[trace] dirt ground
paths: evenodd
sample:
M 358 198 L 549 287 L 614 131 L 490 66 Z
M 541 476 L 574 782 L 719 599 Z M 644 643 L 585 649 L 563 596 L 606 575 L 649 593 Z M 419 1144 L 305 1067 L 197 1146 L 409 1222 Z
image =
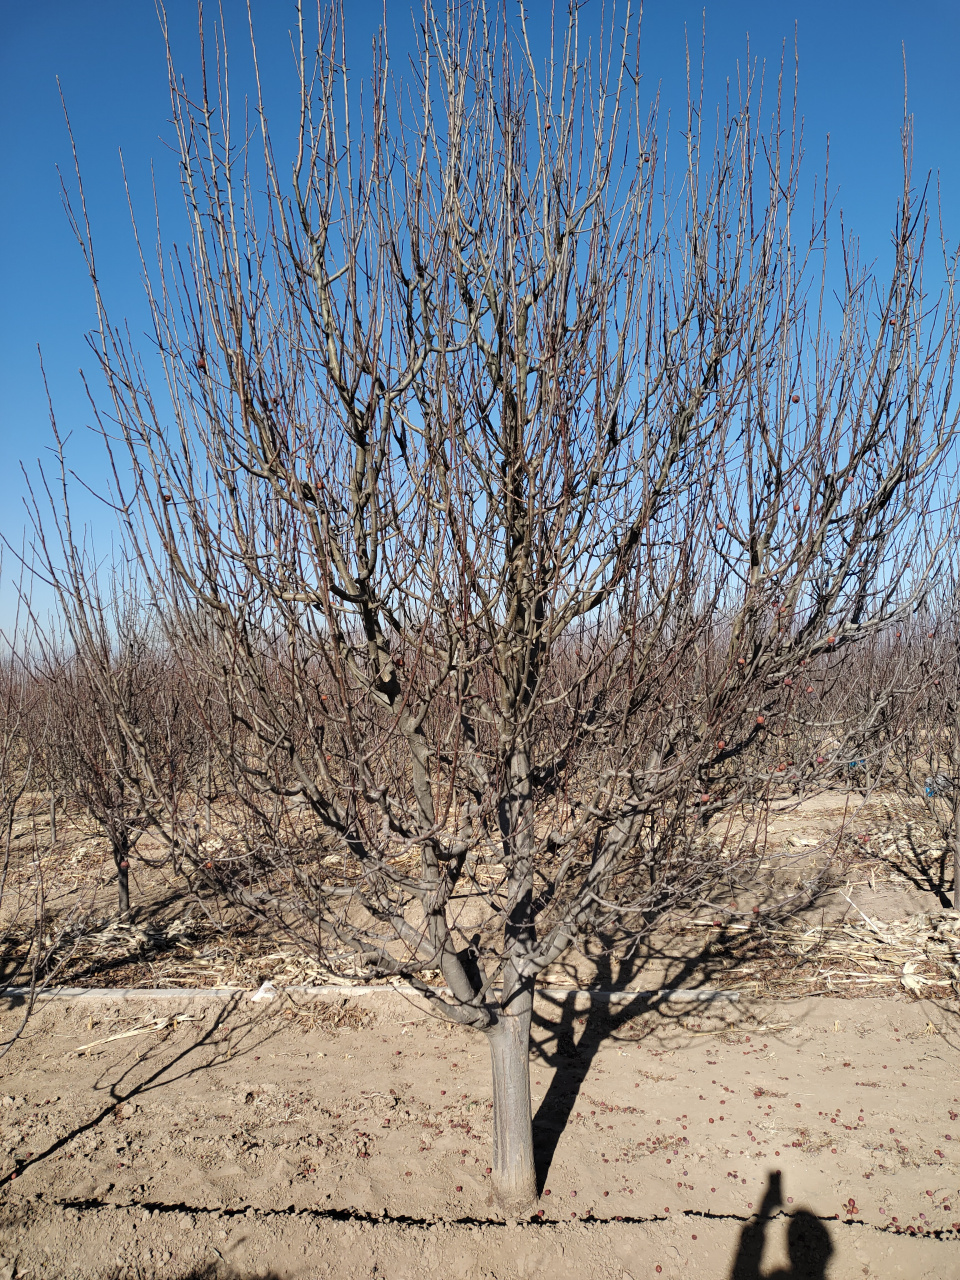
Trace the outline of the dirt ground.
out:
M 251 991 L 267 976 L 279 986 L 326 980 L 272 938 L 187 919 L 182 901 L 158 884 L 155 905 L 128 927 L 105 926 L 64 976 L 87 994 L 43 1000 L 23 1036 L 0 1064 L 0 1280 L 243 1280 L 441 1276 L 467 1280 L 654 1278 L 693 1280 L 960 1280 L 960 914 L 948 910 L 948 862 L 923 831 L 881 797 L 864 810 L 830 794 L 772 816 L 768 834 L 770 877 L 801 884 L 808 852 L 834 840 L 838 873 L 834 889 L 805 916 L 746 945 L 743 900 L 720 922 L 713 910 L 660 937 L 633 975 L 586 957 L 574 958 L 547 976 L 562 988 L 538 994 L 531 1070 L 541 1199 L 531 1222 L 504 1223 L 491 1202 L 490 1064 L 483 1036 L 440 1024 L 417 1000 L 387 989 L 323 999 L 288 992 L 254 1003 Z M 579 989 L 619 984 L 633 989 L 613 1003 Z M 0 1005 L 0 1028 L 19 1023 L 17 1002 Z M 659 986 L 688 988 L 687 998 L 642 994 Z M 716 999 L 691 999 L 697 987 L 715 991 Z
M 581 996 L 539 1002 L 532 1078 L 543 1191 L 536 1222 L 501 1223 L 490 1201 L 490 1070 L 483 1037 L 441 1025 L 399 994 L 356 997 L 347 1004 L 281 999 L 254 1005 L 247 996 L 162 999 L 51 999 L 1 1067 L 0 1145 L 6 1154 L 0 1239 L 0 1276 L 9 1277 L 464 1277 L 697 1277 L 740 1280 L 758 1276 L 953 1280 L 960 1272 L 960 1018 L 945 1005 L 903 997 L 649 1005 L 642 999 L 615 1010 Z M 780 1202 L 756 1220 L 780 1170 Z

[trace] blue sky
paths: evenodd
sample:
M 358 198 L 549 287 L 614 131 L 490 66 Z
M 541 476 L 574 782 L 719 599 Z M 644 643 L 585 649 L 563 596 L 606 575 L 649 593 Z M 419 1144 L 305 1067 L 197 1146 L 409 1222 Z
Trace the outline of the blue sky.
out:
M 179 201 L 163 47 L 153 0 L 0 0 L 0 255 L 0 532 L 16 544 L 24 524 L 22 462 L 32 469 L 52 443 L 37 351 L 41 347 L 62 433 L 71 433 L 70 462 L 94 489 L 102 478 L 102 457 L 86 427 L 92 419 L 78 370 L 96 371 L 84 336 L 96 320 L 88 278 L 61 205 L 57 165 L 71 177 L 70 148 L 58 94 L 57 76 L 70 112 L 98 249 L 102 282 L 115 320 L 128 319 L 134 333 L 145 329 L 145 316 L 118 155 L 122 150 L 139 210 L 150 219 L 151 165 L 156 175 L 162 208 L 175 239 Z M 796 26 L 808 177 L 821 170 L 829 134 L 833 186 L 846 223 L 860 235 L 864 258 L 884 260 L 900 184 L 900 128 L 903 117 L 903 47 L 906 53 L 910 109 L 915 118 L 917 180 L 939 170 L 945 226 L 952 242 L 960 235 L 960 76 L 955 65 L 960 42 L 960 7 L 955 0 L 831 0 L 708 0 L 704 3 L 647 0 L 642 27 L 641 64 L 649 96 L 661 85 L 666 106 L 683 113 L 685 33 L 699 52 L 702 25 L 706 28 L 707 102 L 717 102 L 748 48 L 775 72 L 786 40 L 791 57 Z M 285 0 L 252 0 L 268 95 L 292 84 L 288 31 L 294 21 L 294 6 Z M 369 65 L 370 40 L 383 12 L 382 0 L 349 0 L 351 62 L 361 76 Z M 168 10 L 176 47 L 188 76 L 196 64 L 195 0 L 170 0 Z M 407 0 L 386 0 L 395 67 L 410 39 L 411 10 Z M 106 543 L 112 523 L 94 500 L 78 489 L 77 512 Z M 236 24 L 236 69 L 243 80 L 245 3 L 223 0 L 229 20 Z M 548 0 L 529 0 L 532 25 L 546 24 Z M 283 133 L 282 105 L 273 118 L 274 133 Z M 8 612 L 7 587 L 0 594 L 0 616 Z

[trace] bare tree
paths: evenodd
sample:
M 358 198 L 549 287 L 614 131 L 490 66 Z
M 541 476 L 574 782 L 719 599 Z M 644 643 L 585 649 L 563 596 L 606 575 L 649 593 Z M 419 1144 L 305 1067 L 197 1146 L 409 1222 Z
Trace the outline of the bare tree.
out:
M 20 803 L 31 785 L 33 770 L 33 754 L 29 740 L 29 724 L 34 692 L 28 671 L 24 669 L 23 634 L 21 627 L 16 625 L 12 640 L 4 636 L 2 659 L 0 663 L 0 838 L 2 845 L 0 869 L 0 995 L 5 995 L 10 988 L 25 987 L 29 994 L 23 1005 L 23 1015 L 19 1025 L 11 1032 L 5 1030 L 0 1042 L 0 1054 L 5 1053 L 22 1029 L 32 1009 L 38 988 L 38 972 L 42 955 L 45 918 L 42 879 L 34 867 L 24 866 L 23 849 L 15 846 L 14 828 Z
M 46 824 L 47 813 L 36 793 L 47 709 L 35 664 L 36 648 L 30 613 L 31 574 L 24 570 L 16 585 L 18 603 L 9 629 L 0 636 L 0 890 L 0 994 L 19 1015 L 0 1034 L 0 1058 L 11 1047 L 25 1027 L 43 990 L 54 982 L 71 954 L 71 942 L 90 905 L 80 895 L 66 902 L 62 886 L 50 872 L 56 860 L 56 838 Z
M 960 620 L 957 609 L 957 595 L 954 591 L 949 610 L 945 610 L 938 619 L 940 635 L 940 660 L 930 692 L 931 697 L 926 709 L 929 715 L 926 757 L 931 764 L 943 762 L 945 769 L 931 767 L 931 771 L 924 775 L 923 800 L 935 818 L 947 850 L 952 854 L 953 892 L 953 907 L 960 912 Z M 930 750 L 938 739 L 940 751 Z
M 908 810 L 939 835 L 939 860 L 924 859 L 918 869 L 927 881 L 927 886 L 947 905 L 946 880 L 952 870 L 954 908 L 960 911 L 960 620 L 958 578 L 953 555 L 946 556 L 940 567 L 940 573 L 920 616 L 896 631 L 895 643 L 908 654 L 914 679 L 908 695 L 898 698 L 899 731 L 895 737 L 899 790 L 906 798 Z
M 39 494 L 29 480 L 34 562 L 55 594 L 59 613 L 48 626 L 35 621 L 37 657 L 48 704 L 41 756 L 51 791 L 51 832 L 54 827 L 54 798 L 58 792 L 89 816 L 107 839 L 116 870 L 119 918 L 130 915 L 130 864 L 136 844 L 152 829 L 166 846 L 159 859 L 144 859 L 156 866 L 169 859 L 178 870 L 176 834 L 190 822 L 198 828 L 201 759 L 210 760 L 210 743 L 191 691 L 179 678 L 181 667 L 137 577 L 136 564 L 122 558 L 105 567 L 74 529 L 63 446 L 51 405 L 51 427 L 57 447 L 58 473 L 52 485 L 41 468 Z M 205 780 L 209 824 L 210 765 Z
M 59 782 L 60 794 L 81 813 L 89 817 L 107 840 L 116 872 L 118 914 L 122 920 L 130 915 L 129 869 L 133 851 L 149 826 L 138 788 L 130 785 L 130 748 L 122 729 L 114 722 L 115 737 L 103 733 L 112 717 L 110 707 L 102 701 L 81 658 L 61 652 L 49 655 L 44 674 L 54 715 L 49 739 L 50 767 Z M 125 668 L 117 677 L 123 694 L 130 694 L 129 652 L 121 660 Z
M 74 562 L 75 579 L 54 569 L 53 580 L 59 588 L 61 633 L 49 627 L 38 633 L 37 675 L 46 703 L 45 735 L 38 745 L 46 773 L 68 805 L 88 816 L 106 839 L 116 873 L 118 914 L 122 921 L 130 916 L 130 867 L 138 844 L 151 829 L 164 838 L 181 808 L 193 818 L 197 811 L 196 772 L 200 734 L 196 732 L 189 699 L 179 692 L 164 637 L 146 616 L 129 583 L 114 574 L 106 601 L 100 591 L 95 566 L 84 558 Z M 172 843 L 166 838 L 163 853 L 147 859 L 153 866 L 168 860 Z M 72 579 L 73 595 L 63 588 Z
M 731 805 L 772 796 L 787 779 L 768 746 L 821 669 L 916 606 L 950 518 L 944 482 L 958 427 L 951 391 L 958 344 L 953 292 L 927 297 L 922 270 L 928 223 L 911 187 L 909 126 L 904 128 L 904 184 L 884 279 L 863 268 L 847 238 L 834 324 L 827 293 L 828 198 L 797 233 L 800 141 L 784 76 L 765 123 L 755 67 L 710 136 L 695 84 L 677 160 L 641 100 L 632 14 L 587 49 L 575 5 L 538 62 L 525 14 L 427 2 L 417 62 L 395 90 L 381 40 L 360 124 L 343 48 L 341 5 L 318 5 L 318 34 L 299 26 L 301 124 L 289 180 L 276 160 L 258 87 L 254 130 L 235 135 L 223 65 L 210 53 L 195 97 L 170 74 L 191 250 L 144 266 L 173 423 L 101 295 L 81 191 L 76 224 L 100 305 L 99 355 L 112 399 L 105 437 L 119 431 L 129 450 L 116 465 L 117 500 L 172 639 L 230 712 L 223 751 L 241 802 L 231 857 L 199 868 L 251 910 L 277 918 L 328 960 L 414 981 L 438 1013 L 487 1036 L 493 1068 L 495 1188 L 505 1213 L 524 1213 L 536 1198 L 527 1058 L 537 976 L 597 929 L 629 948 L 666 917 L 707 900 L 737 851 L 717 825 Z M 891 692 L 884 685 L 843 737 L 862 743 Z M 791 771 L 824 777 L 813 732 Z

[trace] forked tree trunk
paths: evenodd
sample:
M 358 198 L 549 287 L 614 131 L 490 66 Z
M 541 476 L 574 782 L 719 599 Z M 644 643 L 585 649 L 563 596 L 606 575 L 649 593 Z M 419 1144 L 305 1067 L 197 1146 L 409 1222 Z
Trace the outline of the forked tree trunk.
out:
M 954 884 L 953 902 L 955 910 L 960 910 L 960 805 L 955 800 L 953 831 L 953 862 Z
M 492 1065 L 494 1146 L 493 1161 L 493 1183 L 495 1198 L 506 1218 L 511 1219 L 529 1215 L 537 1199 L 537 1192 L 533 1145 L 529 1060 L 529 1051 L 532 1014 L 532 988 L 526 985 L 509 1001 L 509 1007 L 500 1012 L 494 1025 L 485 1032 L 489 1040 Z

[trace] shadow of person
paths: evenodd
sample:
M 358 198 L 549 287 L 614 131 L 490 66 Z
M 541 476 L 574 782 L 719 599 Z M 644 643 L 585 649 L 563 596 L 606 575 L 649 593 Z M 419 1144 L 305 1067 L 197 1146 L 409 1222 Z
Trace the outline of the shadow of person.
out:
M 730 1275 L 730 1280 L 826 1280 L 826 1269 L 834 1250 L 829 1233 L 821 1221 L 808 1211 L 800 1210 L 792 1216 L 787 1229 L 787 1245 L 790 1265 L 788 1269 L 778 1268 L 775 1272 L 761 1273 L 760 1266 L 771 1213 L 782 1204 L 781 1175 L 777 1170 L 769 1175 L 768 1186 L 756 1218 L 742 1229 L 737 1253 Z

